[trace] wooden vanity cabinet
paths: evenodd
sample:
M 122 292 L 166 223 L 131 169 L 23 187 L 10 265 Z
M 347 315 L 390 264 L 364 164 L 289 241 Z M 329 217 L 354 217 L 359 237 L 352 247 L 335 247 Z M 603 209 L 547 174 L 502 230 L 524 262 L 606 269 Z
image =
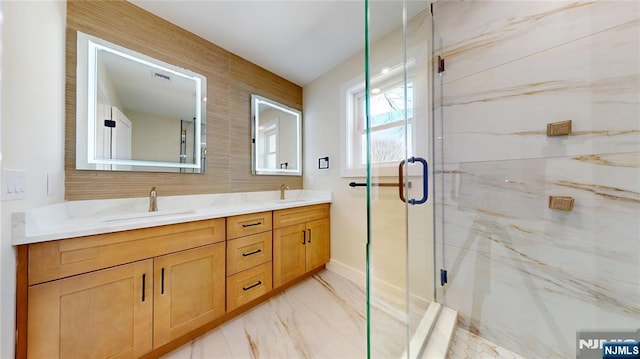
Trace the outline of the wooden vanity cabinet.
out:
M 317 205 L 274 211 L 273 252 L 273 286 L 276 288 L 290 282 L 311 271 L 327 263 L 330 258 L 330 237 L 329 204 Z
M 265 300 L 274 294 L 273 289 L 283 290 L 311 272 L 317 271 L 329 261 L 330 249 L 329 204 L 323 204 L 199 221 L 22 245 L 18 249 L 17 358 L 123 358 L 156 357 L 171 350 L 248 309 L 247 304 Z
M 46 242 L 26 245 L 28 254 L 27 325 L 26 357 L 32 358 L 136 358 L 225 314 L 225 219 L 223 218 Z
M 227 311 L 232 311 L 237 308 L 269 293 L 272 289 L 272 211 L 229 217 L 227 219 Z

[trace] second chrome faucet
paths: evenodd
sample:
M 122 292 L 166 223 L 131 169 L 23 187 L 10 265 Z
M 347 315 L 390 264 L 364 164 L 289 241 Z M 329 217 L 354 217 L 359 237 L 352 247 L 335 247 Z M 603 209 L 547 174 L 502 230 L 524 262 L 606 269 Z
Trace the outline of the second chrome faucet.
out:
M 157 194 L 156 187 L 152 187 L 152 188 L 149 194 L 149 212 L 153 212 L 158 211 L 157 202 Z

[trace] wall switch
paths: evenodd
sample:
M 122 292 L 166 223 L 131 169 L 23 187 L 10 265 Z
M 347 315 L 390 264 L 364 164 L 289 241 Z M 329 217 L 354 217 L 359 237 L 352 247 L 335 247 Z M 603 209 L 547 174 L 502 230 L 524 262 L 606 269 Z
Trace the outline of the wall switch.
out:
M 2 172 L 2 200 L 10 200 L 25 199 L 27 190 L 26 171 L 4 169 Z

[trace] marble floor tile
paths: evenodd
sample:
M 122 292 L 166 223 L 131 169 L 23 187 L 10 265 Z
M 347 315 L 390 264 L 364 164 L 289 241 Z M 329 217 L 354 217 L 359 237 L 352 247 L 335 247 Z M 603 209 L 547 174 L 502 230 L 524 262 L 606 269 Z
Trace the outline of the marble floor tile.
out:
M 363 288 L 340 276 L 328 271 L 323 271 L 261 304 L 206 334 L 164 356 L 163 359 L 248 358 L 366 358 L 366 319 L 365 292 Z M 404 325 L 405 320 L 392 318 L 388 310 L 376 305 L 373 310 L 377 319 L 375 326 L 387 338 L 378 345 L 373 345 L 378 357 L 386 357 L 395 351 L 402 352 L 403 340 L 391 340 Z
M 468 331 L 461 328 L 457 328 L 454 335 L 447 357 L 449 359 L 469 359 L 484 358 L 509 359 L 525 359 L 525 358 L 493 343 Z
M 324 271 L 287 290 L 289 294 L 298 300 L 311 311 L 324 314 L 325 318 L 339 318 L 339 320 L 331 320 L 328 325 L 355 346 L 361 348 L 366 348 L 366 321 L 365 294 L 364 289 L 330 271 Z
M 365 289 L 331 271 L 322 271 L 204 335 L 166 355 L 163 359 L 248 358 L 314 358 L 340 359 L 365 358 L 367 353 Z M 379 358 L 399 357 L 406 348 L 406 323 L 418 323 L 422 313 L 413 306 L 408 319 L 404 310 L 392 302 L 374 294 L 371 307 L 372 357 Z

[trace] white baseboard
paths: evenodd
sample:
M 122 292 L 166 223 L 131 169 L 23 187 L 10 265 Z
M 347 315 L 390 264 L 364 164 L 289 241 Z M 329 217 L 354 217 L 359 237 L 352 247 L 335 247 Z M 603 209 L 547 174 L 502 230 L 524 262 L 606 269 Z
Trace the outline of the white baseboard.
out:
M 347 279 L 362 287 L 366 287 L 366 278 L 365 273 L 358 270 L 352 267 L 346 265 L 341 262 L 331 259 L 329 263 L 326 264 L 326 269 Z

